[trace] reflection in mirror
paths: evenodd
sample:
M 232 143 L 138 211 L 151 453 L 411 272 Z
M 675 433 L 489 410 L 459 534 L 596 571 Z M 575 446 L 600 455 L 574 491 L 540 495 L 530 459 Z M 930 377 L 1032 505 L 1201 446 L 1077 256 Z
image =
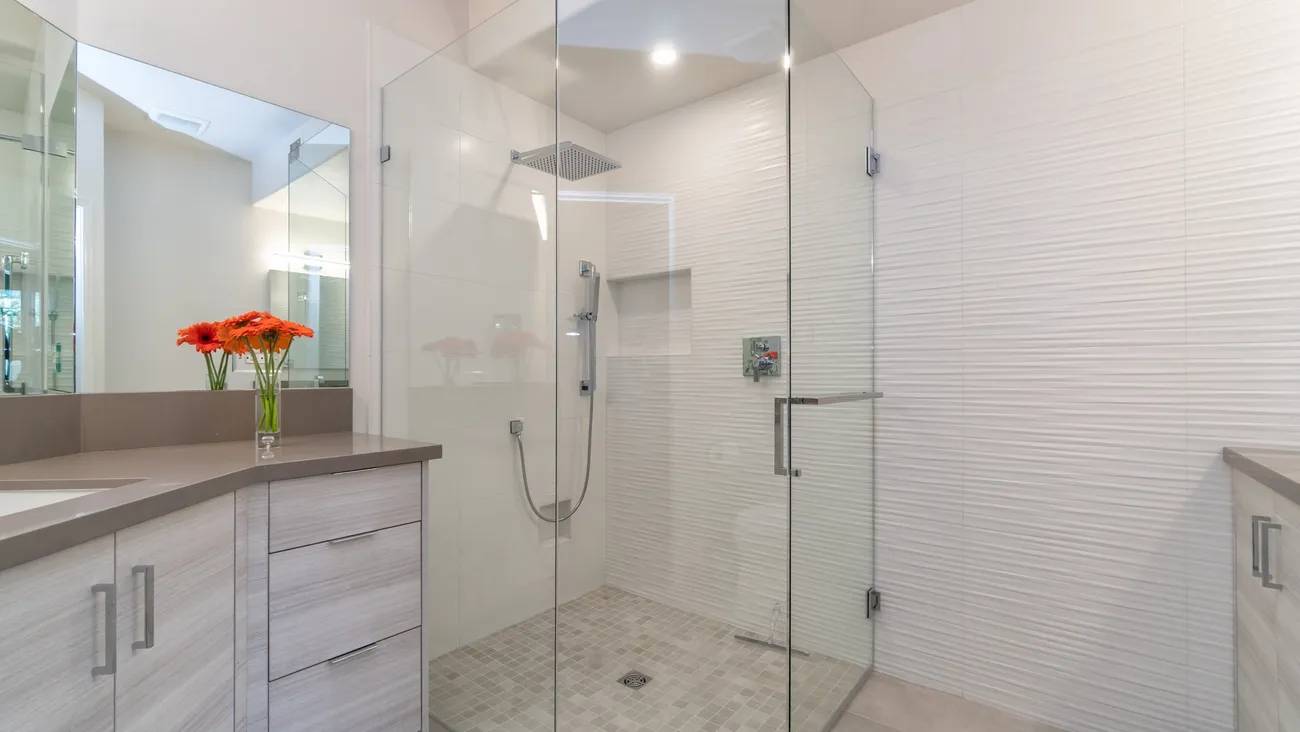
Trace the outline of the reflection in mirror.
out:
M 349 130 L 336 125 L 82 44 L 78 53 L 79 97 L 77 178 L 84 225 L 80 245 L 84 255 L 82 348 L 83 390 L 120 392 L 201 389 L 208 383 L 201 357 L 174 344 L 175 330 L 194 322 L 219 320 L 247 310 L 266 310 L 313 327 L 317 338 L 297 341 L 281 375 L 287 386 L 330 386 L 347 384 L 348 198 Z M 251 365 L 239 361 L 228 388 L 250 388 L 254 376 Z
M 75 389 L 73 268 L 75 121 L 75 41 L 16 2 L 0 2 L 0 188 L 4 193 L 0 198 L 0 394 L 27 394 Z

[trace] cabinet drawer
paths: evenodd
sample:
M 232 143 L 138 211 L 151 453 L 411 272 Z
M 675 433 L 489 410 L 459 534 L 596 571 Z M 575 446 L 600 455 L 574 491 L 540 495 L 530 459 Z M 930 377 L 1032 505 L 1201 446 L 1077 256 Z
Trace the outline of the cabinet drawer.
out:
M 272 680 L 420 625 L 421 596 L 420 524 L 416 523 L 270 555 L 269 598 L 269 665 Z
M 270 487 L 270 551 L 274 552 L 421 520 L 421 466 L 419 463 L 273 482 Z
M 328 661 L 273 682 L 270 687 L 270 728 L 280 732 L 386 732 L 415 731 L 421 729 L 420 630 L 414 629 L 355 652 Z

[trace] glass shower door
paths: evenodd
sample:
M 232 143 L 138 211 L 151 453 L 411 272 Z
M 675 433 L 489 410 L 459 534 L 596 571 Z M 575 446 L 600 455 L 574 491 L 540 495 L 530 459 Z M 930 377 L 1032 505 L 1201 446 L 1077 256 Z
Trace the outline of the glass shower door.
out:
M 836 53 L 816 54 L 816 46 L 796 21 L 792 27 L 793 62 L 789 75 L 790 111 L 790 241 L 788 399 L 775 407 L 778 417 L 784 412 L 785 467 L 789 483 L 790 659 L 791 730 L 821 732 L 850 702 L 874 662 L 874 582 L 875 519 L 874 433 L 876 401 L 874 370 L 874 217 L 873 100 Z

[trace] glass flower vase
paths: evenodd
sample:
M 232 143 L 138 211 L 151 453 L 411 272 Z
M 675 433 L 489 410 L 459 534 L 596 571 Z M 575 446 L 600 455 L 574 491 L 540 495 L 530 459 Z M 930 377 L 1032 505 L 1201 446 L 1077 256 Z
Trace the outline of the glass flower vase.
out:
M 257 383 L 255 390 L 256 444 L 259 448 L 268 449 L 279 445 L 281 441 L 283 420 L 282 409 L 283 404 L 281 383 L 278 378 L 269 383 Z

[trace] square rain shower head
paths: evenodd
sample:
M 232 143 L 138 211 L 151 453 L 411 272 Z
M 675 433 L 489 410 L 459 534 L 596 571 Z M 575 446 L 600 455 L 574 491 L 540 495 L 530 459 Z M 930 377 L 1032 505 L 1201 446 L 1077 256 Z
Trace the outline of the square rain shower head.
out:
M 573 181 L 618 169 L 622 165 L 610 158 L 569 141 L 565 141 L 524 152 L 511 151 L 512 162 L 542 171 L 550 175 L 558 175 L 569 181 Z M 559 163 L 557 172 L 557 158 Z

